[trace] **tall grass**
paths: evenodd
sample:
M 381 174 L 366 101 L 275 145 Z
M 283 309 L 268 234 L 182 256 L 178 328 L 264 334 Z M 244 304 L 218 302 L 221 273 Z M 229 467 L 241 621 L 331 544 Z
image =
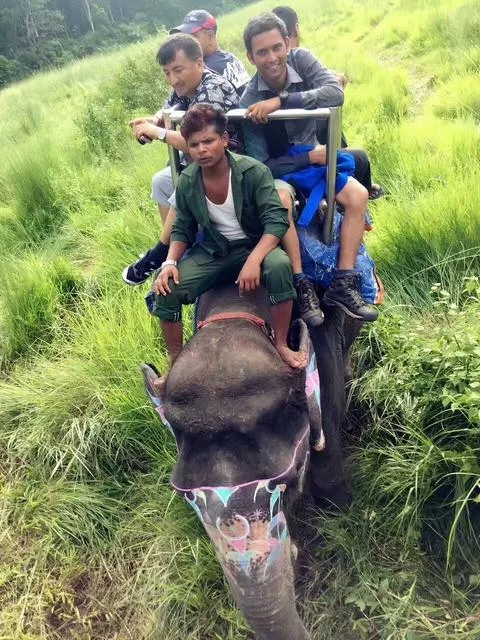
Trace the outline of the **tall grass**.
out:
M 76 638 L 238 640 L 252 637 L 228 595 L 222 573 L 195 517 L 171 491 L 168 480 L 175 458 L 175 444 L 146 401 L 137 364 L 151 360 L 164 369 L 168 363 L 156 322 L 146 313 L 142 298 L 149 286 L 129 290 L 120 282 L 120 270 L 159 237 L 159 216 L 149 198 L 150 176 L 167 162 L 164 147 L 154 144 L 142 147 L 132 140 L 126 124 L 131 117 L 151 113 L 162 105 L 167 89 L 153 58 L 160 37 L 113 54 L 87 59 L 51 74 L 43 74 L 0 92 L 0 142 L 5 159 L 0 168 L 0 247 L 3 259 L 0 275 L 0 549 L 0 636 L 14 640 Z M 319 513 L 314 521 L 324 543 L 315 550 L 314 566 L 299 595 L 299 604 L 315 639 L 476 640 L 480 636 L 479 497 L 479 286 L 480 228 L 478 98 L 478 1 L 445 0 L 435 3 L 420 0 L 303 2 L 298 8 L 304 43 L 329 65 L 349 76 L 343 125 L 351 146 L 365 146 L 373 160 L 374 178 L 386 188 L 387 198 L 372 205 L 376 228 L 368 241 L 388 293 L 380 321 L 364 332 L 356 352 L 357 376 L 350 390 L 350 419 L 359 432 L 348 436 L 348 471 L 354 496 L 350 512 L 333 518 Z M 221 45 L 244 58 L 240 24 L 274 5 L 263 1 L 223 17 L 219 32 Z

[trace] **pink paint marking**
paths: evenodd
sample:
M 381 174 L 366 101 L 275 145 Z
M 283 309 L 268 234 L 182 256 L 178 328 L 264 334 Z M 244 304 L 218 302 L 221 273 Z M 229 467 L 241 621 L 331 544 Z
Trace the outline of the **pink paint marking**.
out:
M 303 434 L 300 438 L 295 447 L 291 463 L 283 472 L 272 478 L 266 479 L 258 479 L 240 484 L 234 487 L 238 489 L 264 481 L 272 482 L 286 475 L 294 466 L 297 452 L 300 447 L 309 434 L 310 429 L 310 425 L 308 424 Z M 171 481 L 172 486 L 177 490 L 182 492 L 197 491 L 200 489 L 213 491 L 219 488 L 217 487 L 205 486 L 190 488 L 183 488 L 176 485 Z M 233 487 L 223 487 L 226 488 L 235 488 Z

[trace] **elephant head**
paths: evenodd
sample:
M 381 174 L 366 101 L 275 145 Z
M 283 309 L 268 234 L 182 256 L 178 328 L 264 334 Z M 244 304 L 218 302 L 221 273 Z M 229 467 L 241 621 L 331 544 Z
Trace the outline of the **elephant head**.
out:
M 283 496 L 301 491 L 310 453 L 310 412 L 306 392 L 306 377 L 313 372 L 294 372 L 284 364 L 264 331 L 242 319 L 228 319 L 204 327 L 187 344 L 170 371 L 162 399 L 156 398 L 152 382 L 156 373 L 144 366 L 147 391 L 176 438 L 178 455 L 171 482 L 196 512 L 212 542 L 238 606 L 260 640 L 306 640 L 310 637 L 299 617 L 295 605 L 291 540 Z M 318 416 L 313 438 L 318 446 L 322 437 Z

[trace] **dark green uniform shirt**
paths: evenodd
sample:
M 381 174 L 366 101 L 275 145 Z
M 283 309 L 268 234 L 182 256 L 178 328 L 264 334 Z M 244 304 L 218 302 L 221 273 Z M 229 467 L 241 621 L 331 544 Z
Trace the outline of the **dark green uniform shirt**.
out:
M 289 228 L 288 212 L 281 204 L 269 169 L 259 162 L 249 157 L 237 155 L 227 151 L 227 156 L 231 171 L 232 191 L 236 215 L 243 231 L 247 237 L 245 243 L 253 246 L 258 242 L 263 234 L 271 234 L 281 239 Z M 203 228 L 205 238 L 200 242 L 204 249 L 210 253 L 225 256 L 229 250 L 229 242 L 215 227 L 209 217 L 199 166 L 191 163 L 181 174 L 176 189 L 176 219 L 173 228 L 171 240 L 193 244 L 199 225 Z

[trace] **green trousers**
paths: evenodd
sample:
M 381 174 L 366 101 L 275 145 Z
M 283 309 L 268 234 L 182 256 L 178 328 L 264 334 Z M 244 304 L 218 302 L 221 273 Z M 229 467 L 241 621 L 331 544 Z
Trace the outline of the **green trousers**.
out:
M 176 286 L 171 278 L 169 282 L 171 293 L 166 296 L 156 296 L 153 309 L 153 313 L 163 320 L 176 322 L 181 320 L 181 311 L 182 305 L 193 303 L 198 296 L 220 283 L 234 282 L 251 252 L 251 247 L 232 242 L 228 256 L 222 257 L 210 254 L 200 246 L 196 245 L 192 248 L 188 256 L 180 261 L 178 266 L 180 283 Z M 266 257 L 261 266 L 261 272 L 262 282 L 268 292 L 270 303 L 274 305 L 287 300 L 294 300 L 296 297 L 290 260 L 282 248 L 276 247 Z

